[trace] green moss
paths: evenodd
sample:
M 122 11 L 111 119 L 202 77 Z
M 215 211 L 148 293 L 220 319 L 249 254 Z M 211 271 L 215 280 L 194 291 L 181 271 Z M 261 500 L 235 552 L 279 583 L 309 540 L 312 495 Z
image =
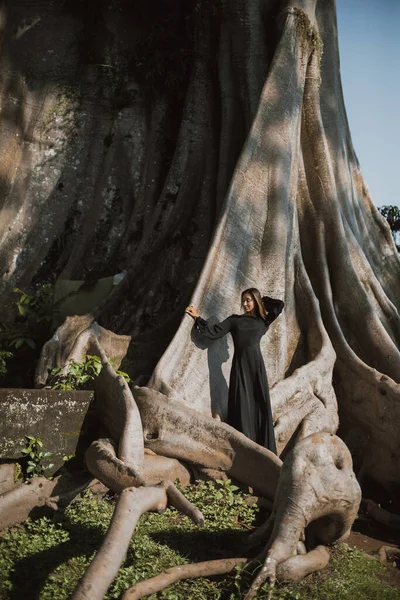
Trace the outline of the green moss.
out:
M 22 481 L 23 477 L 23 471 L 21 466 L 19 462 L 17 462 L 15 463 L 14 474 L 14 482 L 17 483 Z
M 320 65 L 323 52 L 323 42 L 316 27 L 311 22 L 306 13 L 302 10 L 296 7 L 291 7 L 290 11 L 295 17 L 296 30 L 301 42 L 303 49 L 310 47 L 312 51 L 316 53 L 318 58 L 318 64 Z

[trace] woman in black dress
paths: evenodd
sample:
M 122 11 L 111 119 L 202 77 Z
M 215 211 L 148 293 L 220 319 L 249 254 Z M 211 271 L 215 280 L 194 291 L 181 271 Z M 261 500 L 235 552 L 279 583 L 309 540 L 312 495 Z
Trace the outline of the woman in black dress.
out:
M 227 423 L 242 432 L 250 439 L 276 453 L 276 447 L 269 394 L 268 381 L 260 346 L 261 338 L 267 331 L 270 325 L 282 312 L 284 305 L 283 301 L 272 299 L 265 295 L 262 299 L 259 291 L 255 288 L 249 288 L 241 293 L 242 315 L 232 315 L 220 323 L 209 325 L 206 320 L 202 319 L 197 309 L 191 305 L 185 311 L 195 319 L 196 326 L 203 336 L 209 339 L 216 339 L 222 337 L 230 331 L 234 344 L 234 353 L 230 375 Z

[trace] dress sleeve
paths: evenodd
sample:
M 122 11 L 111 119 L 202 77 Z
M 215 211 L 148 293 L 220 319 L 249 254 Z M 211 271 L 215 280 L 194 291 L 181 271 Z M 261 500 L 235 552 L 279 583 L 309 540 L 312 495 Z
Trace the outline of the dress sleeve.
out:
M 211 325 L 206 320 L 199 316 L 195 320 L 195 327 L 205 338 L 210 339 L 217 339 L 222 337 L 226 335 L 231 329 L 231 317 L 229 317 L 220 323 L 216 323 Z
M 262 299 L 264 307 L 267 312 L 267 321 L 268 325 L 272 323 L 281 313 L 284 307 L 284 303 L 282 300 L 274 299 L 265 295 Z

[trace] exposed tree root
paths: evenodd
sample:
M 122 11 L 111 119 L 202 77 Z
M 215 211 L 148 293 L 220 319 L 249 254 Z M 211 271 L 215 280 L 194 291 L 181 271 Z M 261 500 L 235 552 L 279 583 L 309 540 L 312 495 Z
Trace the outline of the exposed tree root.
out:
M 372 500 L 368 499 L 365 502 L 365 507 L 366 513 L 370 516 L 376 521 L 385 526 L 391 528 L 400 529 L 400 516 L 392 513 L 382 508 L 376 503 Z
M 45 385 L 49 372 L 55 367 L 66 367 L 69 361 L 81 361 L 86 354 L 98 355 L 102 362 L 102 369 L 95 381 L 96 407 L 98 415 L 114 441 L 118 444 L 118 457 L 126 466 L 130 468 L 136 479 L 135 485 L 143 485 L 143 460 L 144 448 L 140 415 L 131 392 L 127 383 L 123 377 L 118 375 L 115 370 L 119 365 L 127 350 L 130 340 L 130 336 L 121 336 L 99 326 L 90 315 L 67 317 L 65 321 L 56 331 L 51 340 L 44 345 L 36 371 L 35 380 L 37 385 Z M 114 367 L 109 363 L 113 361 Z
M 382 562 L 394 562 L 396 566 L 400 566 L 400 548 L 396 548 L 389 546 L 383 546 L 378 549 L 377 555 L 381 563 Z
M 119 43 L 103 44 L 83 9 L 74 6 L 74 20 L 68 7 L 31 2 L 43 22 L 25 44 L 4 35 L 2 59 L 4 80 L 0 126 L 5 150 L 0 184 L 3 200 L 0 253 L 3 275 L 0 284 L 7 300 L 16 284 L 23 287 L 51 272 L 69 278 L 102 271 L 108 260 L 129 270 L 119 290 L 97 313 L 136 337 L 131 354 L 138 360 L 133 368 L 146 379 L 171 339 L 202 267 L 193 300 L 207 316 L 224 316 L 236 311 L 240 290 L 255 284 L 275 297 L 285 297 L 285 315 L 263 339 L 279 452 L 294 444 L 284 463 L 223 423 L 211 419 L 213 395 L 226 399 L 229 345 L 201 349 L 191 342 L 189 320 L 184 320 L 145 389 L 135 388 L 139 411 L 126 383 L 115 374 L 106 356 L 115 358 L 113 346 L 120 343 L 124 355 L 129 338 L 104 331 L 88 315 L 67 320 L 43 351 L 36 382 L 43 383 L 49 369 L 89 352 L 101 355 L 103 370 L 96 382 L 97 410 L 117 449 L 95 442 L 85 457 L 91 470 L 121 494 L 108 536 L 74 597 L 101 599 L 121 562 L 138 518 L 146 510 L 164 508 L 168 500 L 198 521 L 202 518 L 173 488 L 131 488 L 146 482 L 146 461 L 153 480 L 182 460 L 206 474 L 232 476 L 274 502 L 272 518 L 252 541 L 269 542 L 262 554 L 263 566 L 245 598 L 251 599 L 267 578 L 272 589 L 276 576 L 296 577 L 324 563 L 327 551 L 316 545 L 333 543 L 348 534 L 361 498 L 347 450 L 333 434 L 339 422 L 332 377 L 352 434 L 355 421 L 361 429 L 364 472 L 385 484 L 398 483 L 400 445 L 394 424 L 400 411 L 399 388 L 399 261 L 389 231 L 368 197 L 351 143 L 341 92 L 334 1 L 294 0 L 279 26 L 271 36 L 279 2 L 222 2 L 214 22 L 202 10 L 193 15 L 193 52 L 178 107 L 155 87 L 151 109 L 144 104 L 145 90 L 120 57 L 136 55 L 137 46 L 123 43 L 121 21 L 132 16 L 129 11 L 106 11 L 102 0 L 92 9 Z M 80 51 L 65 52 L 65 43 L 78 44 L 87 27 L 95 42 L 115 54 L 112 85 L 77 80 L 77 91 L 67 101 L 68 113 L 81 122 L 64 146 L 57 138 L 67 124 L 63 114 L 48 122 L 58 111 L 58 97 L 49 91 L 49 75 L 81 73 Z M 59 490 L 57 482 L 37 481 L 8 492 L 0 500 L 0 523 L 23 520 L 36 505 L 57 509 L 75 493 Z M 68 34 L 51 39 L 55 52 L 39 67 L 33 62 L 34 87 L 20 59 L 35 41 L 35 57 L 46 47 L 47 12 L 66 26 Z M 7 15 L 10 31 L 18 27 L 24 0 L 15 0 Z M 98 92 L 104 101 L 98 117 L 80 98 L 95 98 Z M 171 462 L 142 458 L 144 444 Z M 305 535 L 312 552 L 295 556 Z M 320 72 L 319 32 L 326 51 Z
M 198 524 L 204 521 L 200 512 L 177 491 L 172 482 L 165 482 L 162 486 L 156 487 L 127 488 L 123 490 L 117 502 L 109 529 L 101 547 L 75 590 L 71 600 L 102 600 L 104 596 L 115 577 L 126 554 L 130 540 L 141 515 L 148 511 L 161 511 L 165 510 L 169 501 L 177 508 L 192 518 L 194 522 Z
M 96 323 L 92 315 L 88 314 L 79 316 L 70 316 L 66 318 L 62 325 L 58 327 L 54 335 L 43 347 L 35 372 L 35 385 L 39 387 L 44 386 L 52 369 L 56 367 L 65 367 L 70 360 L 81 361 L 85 354 L 90 354 L 94 340 L 98 341 L 107 356 L 114 361 L 117 369 L 126 352 L 130 341 L 130 336 L 121 336 L 103 328 Z
M 59 476 L 52 480 L 41 477 L 35 478 L 6 493 L 0 497 L 0 530 L 6 529 L 24 521 L 28 518 L 34 509 L 46 506 L 54 510 L 58 510 L 66 505 L 70 502 L 80 493 L 89 486 L 93 478 L 87 476 L 79 481 L 65 474 Z
M 285 572 L 286 577 L 301 578 L 302 573 L 307 573 L 307 569 L 316 570 L 328 560 L 326 552 L 321 547 L 312 554 L 298 556 L 292 562 L 292 557 L 296 556 L 298 544 L 302 539 L 306 530 L 306 538 L 312 547 L 317 539 L 324 544 L 331 544 L 343 537 L 351 527 L 356 517 L 361 497 L 361 491 L 353 472 L 350 454 L 343 442 L 335 436 L 327 433 L 316 433 L 298 442 L 283 464 L 280 480 L 274 503 L 274 510 L 269 520 L 261 529 L 261 535 L 253 534 L 253 540 L 260 540 L 264 538 L 273 519 L 274 526 L 267 546 L 259 558 L 263 565 L 246 596 L 246 600 L 251 600 L 264 582 L 268 579 L 272 591 L 277 575 L 277 567 L 289 559 L 291 560 Z
M 86 467 L 91 474 L 102 482 L 102 483 L 115 492 L 119 493 L 124 489 L 128 487 L 138 487 L 142 485 L 143 481 L 142 477 L 138 477 L 136 472 L 116 457 L 115 446 L 110 439 L 99 439 L 92 443 L 85 454 L 85 461 Z
M 246 565 L 249 559 L 243 558 L 231 558 L 200 562 L 196 564 L 181 565 L 167 569 L 162 573 L 150 579 L 136 583 L 124 593 L 122 600 L 136 600 L 160 591 L 180 580 L 224 574 L 231 572 L 237 565 Z M 298 581 L 302 579 L 307 575 L 313 572 L 323 569 L 328 563 L 330 554 L 327 548 L 323 546 L 319 546 L 308 553 L 291 558 L 280 564 L 277 569 L 277 578 L 281 581 Z
M 229 558 L 227 559 L 222 559 L 202 562 L 195 564 L 180 565 L 167 569 L 155 577 L 137 583 L 126 591 L 122 597 L 122 600 L 139 600 L 139 599 L 162 590 L 176 582 L 185 579 L 190 579 L 200 577 L 208 577 L 228 573 L 232 571 L 237 565 L 246 564 L 247 558 Z
M 282 463 L 277 456 L 253 442 L 230 426 L 169 399 L 163 394 L 145 387 L 134 387 L 133 392 L 142 422 L 145 445 L 160 455 L 172 457 L 187 463 L 226 473 L 244 484 L 253 487 L 254 493 L 272 500 L 275 495 Z
M 290 558 L 278 565 L 277 572 L 277 577 L 279 581 L 294 582 L 299 581 L 309 574 L 321 570 L 327 566 L 330 557 L 330 553 L 326 546 L 320 545 L 314 549 L 304 554 L 299 554 L 296 556 Z

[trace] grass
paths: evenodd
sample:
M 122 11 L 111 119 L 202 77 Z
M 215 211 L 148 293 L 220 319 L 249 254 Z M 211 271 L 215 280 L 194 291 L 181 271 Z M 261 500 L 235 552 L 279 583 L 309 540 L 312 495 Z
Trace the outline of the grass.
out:
M 4 533 L 0 540 L 0 600 L 67 600 L 99 547 L 106 531 L 114 508 L 114 501 L 109 498 L 97 500 L 89 493 L 68 508 L 58 521 L 47 518 L 27 522 Z M 208 481 L 186 488 L 185 494 L 203 511 L 207 524 L 199 529 L 174 509 L 169 509 L 161 515 L 150 513 L 143 516 L 132 539 L 126 559 L 106 598 L 118 599 L 126 589 L 136 582 L 152 576 L 173 565 L 239 555 L 248 528 L 257 518 L 257 508 L 248 506 L 243 495 L 231 482 L 215 485 Z M 298 584 L 278 585 L 274 592 L 274 600 L 400 600 L 400 590 L 392 587 L 384 581 L 386 569 L 376 560 L 355 549 L 343 545 L 335 551 L 330 566 L 323 572 L 310 577 Z M 252 578 L 239 568 L 235 573 L 225 576 L 180 582 L 159 593 L 149 596 L 149 600 L 234 600 L 242 598 Z M 267 586 L 258 595 L 259 600 L 267 597 Z

